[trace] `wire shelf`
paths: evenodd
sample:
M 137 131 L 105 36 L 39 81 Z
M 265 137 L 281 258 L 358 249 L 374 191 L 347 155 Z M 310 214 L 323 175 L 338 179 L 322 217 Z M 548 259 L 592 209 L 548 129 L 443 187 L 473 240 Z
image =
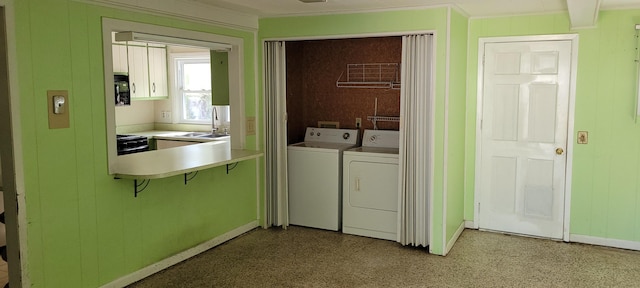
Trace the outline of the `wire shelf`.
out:
M 340 88 L 375 88 L 398 89 L 400 88 L 399 74 L 398 69 L 399 63 L 364 63 L 362 64 L 347 64 L 346 73 L 343 71 L 336 82 L 336 86 Z
M 398 122 L 400 121 L 400 117 L 398 116 L 367 116 L 367 120 L 372 121 L 378 122 L 379 121 L 394 122 Z

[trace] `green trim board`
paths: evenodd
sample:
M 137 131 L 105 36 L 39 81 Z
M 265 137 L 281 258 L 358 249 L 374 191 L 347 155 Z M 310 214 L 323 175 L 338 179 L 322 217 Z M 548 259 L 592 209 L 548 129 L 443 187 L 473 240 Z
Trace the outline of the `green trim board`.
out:
M 448 124 L 447 142 L 448 146 L 447 165 L 447 180 L 446 220 L 445 243 L 452 242 L 453 238 L 459 236 L 457 232 L 464 221 L 464 189 L 465 165 L 464 161 L 465 137 L 466 93 L 467 39 L 468 19 L 456 10 L 451 8 L 449 24 L 450 28 L 449 69 Z

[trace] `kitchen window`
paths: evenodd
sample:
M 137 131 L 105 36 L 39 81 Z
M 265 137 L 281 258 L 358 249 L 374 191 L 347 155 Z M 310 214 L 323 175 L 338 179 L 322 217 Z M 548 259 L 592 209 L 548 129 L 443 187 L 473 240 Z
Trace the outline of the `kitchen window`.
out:
M 211 85 L 211 72 L 209 55 L 199 55 L 186 58 L 175 57 L 177 89 L 177 98 L 181 123 L 207 124 L 211 124 L 212 118 Z

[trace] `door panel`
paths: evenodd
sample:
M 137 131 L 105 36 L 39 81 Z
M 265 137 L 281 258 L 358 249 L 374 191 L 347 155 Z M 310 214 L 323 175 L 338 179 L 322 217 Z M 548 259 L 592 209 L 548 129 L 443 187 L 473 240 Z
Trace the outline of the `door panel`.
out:
M 536 84 L 530 86 L 529 110 L 528 125 L 528 142 L 537 142 L 554 143 L 555 139 L 556 114 L 555 112 L 557 105 L 556 99 L 557 97 L 557 85 L 553 84 Z
M 492 128 L 492 140 L 514 141 L 517 140 L 518 130 L 518 122 L 519 90 L 519 85 L 496 85 L 495 94 L 495 100 L 493 104 L 494 114 L 494 124 Z
M 350 184 L 349 205 L 355 207 L 383 210 L 396 212 L 398 199 L 398 179 L 397 181 L 398 168 L 398 164 L 379 163 L 360 161 L 351 161 L 349 167 L 349 178 L 348 180 Z
M 491 174 L 493 178 L 491 182 L 492 183 L 491 192 L 492 196 L 491 201 L 494 205 L 490 206 L 495 212 L 514 213 L 516 210 L 515 204 L 516 204 L 514 191 L 516 187 L 517 165 L 517 158 L 513 157 L 495 157 L 492 161 L 493 167 Z
M 517 52 L 507 52 L 503 53 L 495 54 L 496 66 L 495 74 L 500 75 L 518 75 L 520 72 L 520 62 L 521 54 Z
M 559 53 L 556 51 L 548 51 L 546 52 L 536 52 L 532 53 L 532 61 L 533 63 L 531 73 L 534 74 L 550 74 L 554 75 L 558 73 L 558 59 Z
M 522 234 L 553 238 L 562 238 L 566 157 L 565 153 L 556 154 L 556 147 L 566 151 L 571 51 L 571 41 L 537 41 L 528 42 L 486 43 L 485 47 L 483 79 L 483 94 L 480 145 L 480 170 L 476 174 L 479 179 L 478 222 L 480 228 Z
M 525 205 L 524 210 L 524 214 L 529 217 L 538 217 L 550 219 L 553 219 L 553 169 L 553 160 L 548 160 L 528 159 L 527 164 L 527 177 L 525 181 L 524 192 L 524 201 Z

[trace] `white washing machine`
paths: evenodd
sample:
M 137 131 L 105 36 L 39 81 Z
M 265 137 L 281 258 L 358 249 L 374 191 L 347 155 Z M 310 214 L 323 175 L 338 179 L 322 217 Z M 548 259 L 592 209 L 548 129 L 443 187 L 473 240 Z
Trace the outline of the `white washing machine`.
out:
M 343 233 L 397 241 L 397 217 L 399 186 L 398 178 L 399 170 L 398 158 L 399 150 L 399 131 L 373 130 L 365 130 L 363 135 L 362 146 L 345 151 L 343 158 Z
M 304 142 L 288 145 L 287 164 L 288 162 L 289 218 L 290 224 L 336 231 L 340 230 L 341 226 L 342 172 L 342 152 L 358 145 L 358 129 L 340 129 L 318 128 L 308 127 L 306 131 Z

